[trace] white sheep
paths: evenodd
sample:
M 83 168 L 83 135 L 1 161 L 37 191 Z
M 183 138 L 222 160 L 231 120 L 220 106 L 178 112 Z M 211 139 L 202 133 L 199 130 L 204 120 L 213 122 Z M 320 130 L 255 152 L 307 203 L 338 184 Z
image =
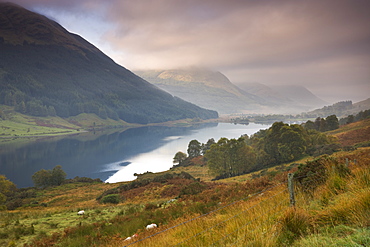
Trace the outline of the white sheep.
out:
M 130 237 L 128 237 L 123 241 L 128 241 L 133 239 L 134 238 L 138 236 L 138 234 L 135 234 Z
M 84 215 L 85 211 L 83 210 L 79 210 L 81 211 L 78 211 L 77 215 Z
M 158 226 L 154 223 L 151 224 L 146 226 L 147 231 L 148 230 L 156 228 Z

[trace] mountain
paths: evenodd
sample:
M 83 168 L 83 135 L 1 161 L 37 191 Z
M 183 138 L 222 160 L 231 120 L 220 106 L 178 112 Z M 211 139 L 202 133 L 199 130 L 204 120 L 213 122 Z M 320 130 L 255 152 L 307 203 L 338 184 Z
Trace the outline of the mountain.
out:
M 239 87 L 243 90 L 250 93 L 260 97 L 266 100 L 266 101 L 276 105 L 289 104 L 293 103 L 293 100 L 290 99 L 280 94 L 276 91 L 265 85 L 261 83 L 244 83 L 237 86 Z
M 272 88 L 260 83 L 246 83 L 238 85 L 233 84 L 226 76 L 219 72 L 201 68 L 191 68 L 189 69 L 157 70 L 153 70 L 133 71 L 138 75 L 151 83 L 168 92 L 185 100 L 205 108 L 215 110 L 222 114 L 243 113 L 281 113 L 286 114 L 299 113 L 313 109 L 318 106 L 323 106 L 325 102 L 317 97 L 304 87 L 298 86 L 284 86 Z
M 59 24 L 43 16 L 25 9 L 17 5 L 8 3 L 0 3 L 0 104 L 14 106 L 17 111 L 31 115 L 39 116 L 56 115 L 62 117 L 67 117 L 77 115 L 81 113 L 94 113 L 103 118 L 121 119 L 131 123 L 148 123 L 168 121 L 187 118 L 197 118 L 206 119 L 219 117 L 217 112 L 204 109 L 169 94 L 139 77 L 116 63 L 94 46 L 78 35 L 70 33 Z
M 272 89 L 284 97 L 288 98 L 301 105 L 303 105 L 311 107 L 321 107 L 327 104 L 329 104 L 323 100 L 319 98 L 306 88 L 302 86 L 296 85 L 273 85 L 275 86 L 270 86 Z
M 134 72 L 141 77 L 162 89 L 176 96 L 205 108 L 215 110 L 222 114 L 226 114 L 246 112 L 255 112 L 259 111 L 264 107 L 268 107 L 268 102 L 257 96 L 244 91 L 233 84 L 230 81 L 226 76 L 219 72 L 201 68 L 192 68 L 188 69 L 158 70 L 134 71 Z
M 318 107 L 322 107 L 327 103 L 316 96 L 306 88 L 302 86 L 291 85 L 267 86 L 263 84 L 259 83 L 245 83 L 238 85 L 241 89 L 247 92 L 255 95 L 263 99 L 271 105 L 272 105 L 271 109 L 275 113 L 279 113 L 288 114 L 297 113 L 314 109 Z

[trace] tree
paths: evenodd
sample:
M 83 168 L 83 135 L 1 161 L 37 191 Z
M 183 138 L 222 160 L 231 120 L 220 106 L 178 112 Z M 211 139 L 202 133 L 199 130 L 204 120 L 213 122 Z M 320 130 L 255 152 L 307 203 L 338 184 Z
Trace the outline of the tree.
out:
M 211 145 L 216 143 L 214 139 L 212 138 L 208 140 L 206 144 L 202 144 L 201 147 L 202 150 L 201 151 L 203 156 L 206 152 L 206 151 L 210 149 Z
M 315 120 L 314 125 L 315 123 L 315 129 L 319 131 L 320 129 L 321 122 L 321 118 L 319 117 L 318 116 Z
M 185 159 L 186 161 L 187 156 L 186 154 L 180 151 L 176 153 L 173 159 L 173 163 L 175 164 L 179 164 L 180 165 Z
M 0 209 L 6 206 L 1 206 L 6 202 L 7 196 L 8 196 L 17 189 L 14 183 L 7 179 L 4 175 L 0 175 Z
M 315 124 L 315 123 L 310 120 L 309 120 L 305 123 L 304 124 L 304 128 L 307 130 L 316 129 Z
M 15 106 L 15 110 L 21 113 L 26 113 L 27 109 L 26 110 L 26 106 L 24 102 L 25 101 L 21 101 L 20 103 Z
M 326 130 L 331 131 L 329 130 L 334 130 L 339 128 L 339 121 L 337 117 L 335 116 L 337 115 L 331 115 L 326 118 Z
M 347 120 L 346 124 L 353 123 L 354 121 L 354 116 L 353 115 L 349 115 Z
M 52 116 L 56 116 L 56 111 L 54 107 L 52 106 L 50 106 L 46 109 L 48 109 L 48 115 Z
M 247 145 L 244 138 L 242 137 L 238 139 L 232 139 L 222 138 L 215 144 L 211 145 L 211 148 L 206 152 L 205 156 L 207 160 L 207 164 L 211 173 L 217 177 L 229 177 L 238 175 L 246 173 L 250 171 L 254 167 L 256 160 L 256 156 L 253 150 L 253 148 Z
M 201 155 L 201 144 L 200 142 L 196 140 L 193 140 L 189 142 L 187 151 L 189 158 L 193 158 Z
M 324 132 L 325 132 L 327 128 L 327 124 L 325 119 L 323 118 L 321 118 L 320 122 L 319 131 Z
M 65 181 L 66 177 L 66 173 L 63 171 L 61 166 L 59 165 L 55 166 L 51 172 L 51 185 L 58 186 L 62 184 Z
M 36 187 L 40 187 L 43 188 L 51 186 L 56 186 L 60 185 L 64 182 L 66 177 L 66 173 L 61 169 L 63 168 L 59 165 L 55 167 L 54 166 L 53 170 L 47 170 L 43 169 L 39 171 L 38 171 L 32 175 L 32 179 Z
M 51 174 L 51 172 L 44 169 L 38 171 L 32 175 L 32 179 L 34 183 L 35 187 L 39 187 L 44 188 L 50 186 Z
M 275 122 L 269 130 L 268 128 L 267 135 L 260 141 L 265 152 L 270 158 L 264 157 L 265 160 L 271 160 L 272 163 L 279 164 L 284 162 L 288 162 L 296 159 L 300 157 L 305 153 L 307 146 L 309 138 L 307 133 L 302 126 L 295 124 L 291 125 L 285 124 L 281 122 Z

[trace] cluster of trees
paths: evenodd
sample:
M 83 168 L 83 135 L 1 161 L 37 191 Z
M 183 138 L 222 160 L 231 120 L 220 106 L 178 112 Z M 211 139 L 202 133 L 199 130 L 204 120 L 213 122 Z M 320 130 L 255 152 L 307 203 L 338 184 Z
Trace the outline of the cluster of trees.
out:
M 216 143 L 211 146 L 209 150 L 206 151 L 205 156 L 210 172 L 218 177 L 230 177 L 246 173 L 252 170 L 256 163 L 256 154 L 251 146 L 247 145 L 245 137 L 242 137 L 238 139 L 232 139 L 222 138 Z
M 327 119 L 323 118 L 317 117 L 314 122 L 310 120 L 307 121 L 304 125 L 305 129 L 311 129 L 316 130 L 322 132 L 338 129 L 339 127 L 339 121 L 336 115 L 331 115 L 326 118 Z
M 39 171 L 38 171 L 32 175 L 32 179 L 36 187 L 40 187 L 43 188 L 53 186 L 58 186 L 62 184 L 65 180 L 66 178 L 66 173 L 61 169 L 63 168 L 59 165 L 58 165 L 51 170 L 47 170 L 43 169 Z
M 186 165 L 188 160 L 198 156 L 203 155 L 210 172 L 217 178 L 222 178 L 234 176 L 247 173 L 256 170 L 296 160 L 306 155 L 311 154 L 314 148 L 333 144 L 336 140 L 314 129 L 307 129 L 300 125 L 296 124 L 289 125 L 282 122 L 275 122 L 269 129 L 260 131 L 250 137 L 244 135 L 237 139 L 232 139 L 222 138 L 216 143 L 212 138 L 205 144 L 201 144 L 196 140 L 192 140 L 188 146 L 187 154 L 180 152 L 176 153 L 173 160 L 174 163 L 180 165 Z
M 366 119 L 366 118 L 370 117 L 370 109 L 364 111 L 360 111 L 357 115 L 348 115 L 347 117 L 339 119 L 339 124 L 342 125 L 348 124 L 362 120 Z
M 180 151 L 176 153 L 173 159 L 173 163 L 176 165 L 180 165 L 185 166 L 189 163 L 187 161 L 191 160 L 191 159 L 201 155 L 205 155 L 206 151 L 210 149 L 212 145 L 216 143 L 214 139 L 212 138 L 207 141 L 207 143 L 201 143 L 197 140 L 191 140 L 188 145 L 187 154 Z
M 45 96 L 41 99 L 39 98 L 31 97 L 20 91 L 16 89 L 6 90 L 0 93 L 2 100 L 0 98 L 0 104 L 6 104 L 4 105 L 14 106 L 14 110 L 21 113 L 40 117 L 53 116 L 68 117 L 77 115 L 83 113 L 93 113 L 103 119 L 112 118 L 110 119 L 118 120 L 119 116 L 116 110 L 112 109 L 111 107 L 95 101 L 82 100 L 77 97 L 71 100 L 70 96 L 66 97 L 70 100 L 68 104 L 61 102 L 57 99 L 51 99 Z M 114 99 L 116 96 L 112 94 L 108 94 L 104 96 L 106 101 L 112 101 L 111 97 Z
M 45 170 L 43 169 L 34 173 L 32 177 L 35 187 L 21 188 L 17 188 L 15 184 L 9 180 L 3 175 L 0 175 L 0 210 L 13 210 L 20 207 L 24 205 L 38 204 L 34 199 L 39 188 L 43 189 L 47 187 L 58 186 L 63 184 L 72 183 L 102 183 L 101 179 L 96 179 L 85 177 L 76 177 L 72 179 L 66 179 L 66 173 L 62 169 L 62 167 L 58 165 L 51 170 Z M 41 203 L 40 205 L 45 207 L 48 205 L 45 203 Z

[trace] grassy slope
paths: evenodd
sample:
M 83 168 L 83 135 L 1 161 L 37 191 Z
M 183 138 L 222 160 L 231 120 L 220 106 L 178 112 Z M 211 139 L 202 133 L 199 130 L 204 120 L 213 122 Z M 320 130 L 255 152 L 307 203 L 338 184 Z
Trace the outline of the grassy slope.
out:
M 20 137 L 30 137 L 51 136 L 71 134 L 76 134 L 87 130 L 104 128 L 125 127 L 135 126 L 133 124 L 128 124 L 121 120 L 118 121 L 110 119 L 102 119 L 94 114 L 83 114 L 65 119 L 58 117 L 37 117 L 25 115 L 14 111 L 12 107 L 0 105 L 0 110 L 5 114 L 5 120 L 0 118 L 0 142 L 5 142 L 7 143 Z
M 346 146 L 364 143 L 369 143 L 370 139 L 370 118 L 362 121 L 357 122 L 353 123 L 343 126 L 337 130 L 331 131 L 328 133 L 337 137 L 342 145 Z
M 219 208 L 242 198 L 246 199 L 206 216 L 177 227 L 136 244 L 135 246 L 168 246 L 184 241 L 183 246 L 208 246 L 211 242 L 218 246 L 227 246 L 233 243 L 237 246 L 276 246 L 279 241 L 282 246 L 354 246 L 359 243 L 370 244 L 370 197 L 370 148 L 362 148 L 349 152 L 342 151 L 333 155 L 343 163 L 348 157 L 353 176 L 341 179 L 333 173 L 326 183 L 321 186 L 310 199 L 303 193 L 297 193 L 297 211 L 288 208 L 289 201 L 285 183 L 257 196 L 251 196 L 254 189 L 258 190 L 275 185 L 286 178 L 286 170 L 293 168 L 288 164 L 273 168 L 269 170 L 241 176 L 230 179 L 207 183 L 207 189 L 196 195 L 185 196 L 171 204 L 166 203 L 180 190 L 175 186 L 183 186 L 182 182 L 161 184 L 154 184 L 124 192 L 125 201 L 117 205 L 103 205 L 96 202 L 95 198 L 107 189 L 115 188 L 119 184 L 69 184 L 40 191 L 34 200 L 39 203 L 13 211 L 0 212 L 0 245 L 15 244 L 19 246 L 36 238 L 44 244 L 51 239 L 53 232 L 64 233 L 58 237 L 62 239 L 61 246 L 78 246 L 86 242 L 100 246 L 121 246 L 125 243 L 124 239 L 136 232 L 142 238 L 195 217 L 207 211 L 207 207 L 212 208 Z M 174 168 L 169 172 L 185 170 L 204 181 L 211 181 L 205 166 Z M 144 226 L 152 222 L 158 223 L 160 227 L 152 231 L 144 231 Z M 77 216 L 76 212 L 81 209 L 87 210 L 85 216 Z M 150 173 L 140 178 L 148 178 L 155 175 Z M 27 234 L 32 225 L 35 232 Z M 18 229 L 26 229 L 23 236 Z M 363 129 L 369 125 L 365 121 Z M 293 229 L 299 229 L 298 233 L 294 233 Z M 262 178 L 250 179 L 261 175 Z M 40 206 L 44 202 L 48 207 Z M 352 161 L 357 160 L 356 167 Z
M 5 119 L 0 118 L 0 143 L 8 143 L 15 140 L 20 141 L 19 137 L 25 138 L 53 136 L 71 134 L 77 134 L 86 131 L 105 129 L 137 127 L 142 125 L 127 123 L 121 120 L 103 119 L 94 114 L 88 114 L 84 113 L 64 119 L 59 117 L 38 117 L 26 115 L 16 112 L 10 106 L 0 105 L 0 111 L 4 113 Z M 195 123 L 213 121 L 215 120 L 186 119 L 180 119 L 182 120 L 170 121 L 161 124 L 161 125 L 172 126 L 189 126 Z M 150 125 L 159 125 L 157 124 L 147 124 Z

